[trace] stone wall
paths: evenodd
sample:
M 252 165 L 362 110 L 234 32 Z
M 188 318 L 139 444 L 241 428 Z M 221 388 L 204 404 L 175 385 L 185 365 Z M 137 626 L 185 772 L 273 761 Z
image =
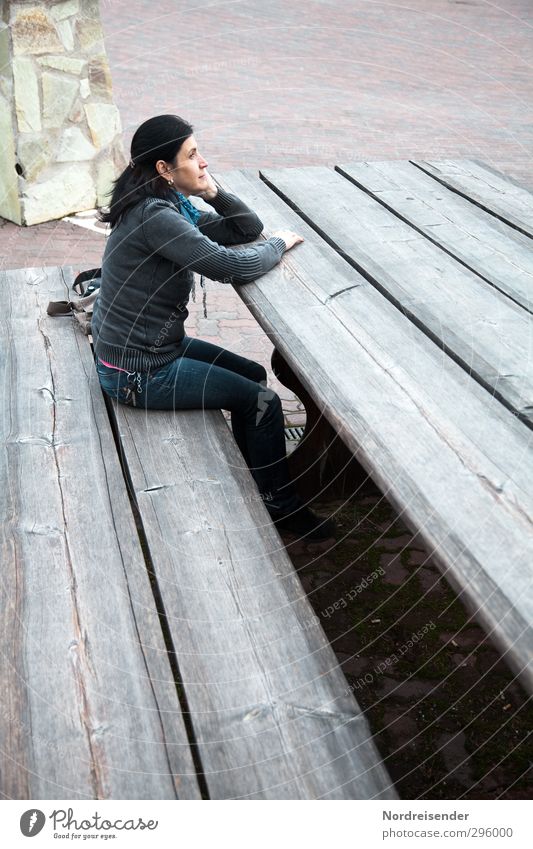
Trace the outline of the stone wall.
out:
M 97 0 L 68 0 L 33 2 L 3 0 L 0 27 L 0 135 L 2 150 L 0 161 L 0 216 L 20 224 L 33 224 L 58 218 L 105 203 L 113 179 L 126 166 L 121 143 L 121 128 L 118 110 L 113 102 L 111 78 L 105 50 Z

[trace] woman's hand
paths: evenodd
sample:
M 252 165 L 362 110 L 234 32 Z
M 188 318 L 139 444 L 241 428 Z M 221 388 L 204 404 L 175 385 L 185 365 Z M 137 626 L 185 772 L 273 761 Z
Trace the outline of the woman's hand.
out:
M 272 237 L 277 237 L 282 238 L 286 245 L 286 251 L 290 250 L 295 245 L 304 241 L 303 237 L 291 231 L 282 230 L 276 231 L 272 234 Z
M 205 187 L 203 190 L 198 192 L 197 195 L 201 198 L 206 201 L 213 199 L 217 195 L 218 191 L 218 187 L 209 172 L 205 171 L 203 175 L 206 178 L 201 180 Z

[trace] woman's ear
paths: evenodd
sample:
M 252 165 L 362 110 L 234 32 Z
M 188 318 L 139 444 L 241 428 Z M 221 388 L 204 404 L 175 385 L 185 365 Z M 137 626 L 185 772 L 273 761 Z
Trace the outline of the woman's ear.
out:
M 163 160 L 158 160 L 155 165 L 155 167 L 157 171 L 160 176 L 164 176 L 169 170 L 167 163 Z

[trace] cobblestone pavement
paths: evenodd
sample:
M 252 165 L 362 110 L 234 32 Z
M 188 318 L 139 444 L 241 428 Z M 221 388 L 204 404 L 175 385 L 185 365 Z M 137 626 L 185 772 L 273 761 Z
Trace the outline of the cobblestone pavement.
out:
M 213 174 L 230 168 L 330 164 L 362 159 L 477 157 L 533 187 L 533 78 L 529 67 L 533 53 L 533 7 L 530 0 L 503 0 L 499 4 L 478 0 L 414 0 L 402 4 L 372 0 L 303 0 L 263 2 L 251 0 L 190 4 L 181 0 L 101 0 L 100 5 L 116 100 L 120 109 L 127 146 L 136 125 L 151 115 L 168 111 L 180 113 L 192 122 Z M 99 265 L 104 237 L 66 222 L 53 222 L 24 229 L 1 221 L 0 267 L 69 264 L 82 268 Z M 253 324 L 236 294 L 219 286 L 209 288 L 209 318 L 204 321 L 200 310 L 195 312 L 187 330 L 193 335 L 202 335 L 269 365 L 271 345 Z M 302 423 L 300 404 L 274 380 L 270 381 L 282 396 L 289 423 Z
M 359 497 L 315 505 L 322 515 L 334 515 L 338 525 L 336 544 L 308 544 L 285 537 L 286 545 L 316 615 L 301 624 L 306 630 L 322 626 L 346 675 L 347 684 L 368 717 L 376 742 L 401 798 L 456 799 L 530 799 L 533 787 L 529 741 L 532 722 L 531 701 L 493 644 L 453 592 L 416 536 L 412 535 L 382 495 Z
M 228 169 L 339 163 L 357 160 L 460 157 L 479 158 L 533 188 L 533 78 L 530 65 L 533 52 L 533 5 L 530 0 L 411 0 L 401 3 L 372 0 L 273 0 L 269 3 L 251 0 L 189 4 L 180 0 L 100 0 L 115 93 L 128 143 L 134 128 L 149 115 L 174 111 L 190 120 L 214 175 Z M 531 792 L 524 739 L 527 727 L 525 695 L 484 635 L 468 617 L 420 547 L 380 498 L 370 502 L 361 521 L 362 500 L 353 505 L 324 505 L 324 512 L 339 510 L 347 536 L 332 550 L 316 554 L 301 544 L 289 548 L 318 617 L 331 640 L 357 698 L 367 712 L 392 775 L 405 799 L 425 795 L 444 798 L 505 796 L 518 799 Z M 99 264 L 105 237 L 66 222 L 53 222 L 25 229 L 0 221 L 0 263 L 3 268 L 66 264 L 85 269 Z M 268 364 L 272 346 L 229 287 L 207 283 L 207 305 L 198 289 L 187 331 Z M 384 574 L 343 609 L 341 602 L 330 616 L 323 613 L 380 566 Z M 273 384 L 283 397 L 288 423 L 302 422 L 300 405 L 283 387 Z M 399 655 L 399 649 L 430 621 L 439 625 L 425 634 L 420 647 Z

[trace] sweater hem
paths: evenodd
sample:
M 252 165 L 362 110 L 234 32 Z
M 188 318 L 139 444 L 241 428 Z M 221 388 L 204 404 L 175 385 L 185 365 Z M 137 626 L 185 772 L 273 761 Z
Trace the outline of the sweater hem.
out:
M 104 343 L 99 340 L 95 345 L 95 352 L 99 359 L 104 360 L 116 368 L 127 370 L 129 372 L 149 372 L 159 368 L 168 364 L 178 357 L 178 349 L 164 353 L 152 353 L 146 350 L 138 350 L 115 346 Z

